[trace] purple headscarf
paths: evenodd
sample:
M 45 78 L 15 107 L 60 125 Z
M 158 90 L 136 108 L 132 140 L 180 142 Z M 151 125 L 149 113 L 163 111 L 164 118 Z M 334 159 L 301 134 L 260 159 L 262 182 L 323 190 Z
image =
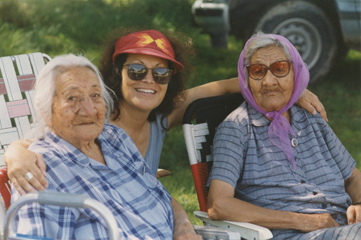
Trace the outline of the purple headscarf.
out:
M 283 36 L 271 34 L 263 34 L 251 38 L 247 41 L 238 61 L 238 76 L 242 94 L 246 101 L 255 109 L 269 118 L 273 119 L 269 127 L 268 134 L 270 139 L 273 144 L 281 149 L 286 155 L 288 159 L 296 170 L 296 165 L 292 150 L 291 141 L 290 143 L 289 134 L 290 134 L 296 137 L 295 133 L 294 133 L 288 120 L 284 116 L 280 115 L 285 112 L 295 103 L 307 86 L 309 81 L 309 73 L 307 65 L 303 61 L 300 55 L 294 46 Z M 283 43 L 287 48 L 291 56 L 293 62 L 294 78 L 294 90 L 289 102 L 279 111 L 267 112 L 258 106 L 248 86 L 244 70 L 244 58 L 246 46 L 252 41 L 258 38 L 265 38 L 276 39 Z

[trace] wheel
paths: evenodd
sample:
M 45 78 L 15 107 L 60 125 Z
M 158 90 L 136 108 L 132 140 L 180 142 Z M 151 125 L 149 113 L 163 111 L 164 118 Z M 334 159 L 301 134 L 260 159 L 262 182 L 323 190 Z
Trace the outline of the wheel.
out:
M 256 31 L 260 30 L 265 33 L 273 33 L 281 35 L 287 38 L 296 48 L 299 52 L 302 58 L 308 65 L 310 72 L 310 83 L 312 83 L 328 73 L 337 55 L 337 40 L 335 36 L 334 30 L 326 16 L 320 8 L 308 2 L 302 1 L 295 2 L 287 2 L 281 3 L 273 7 L 261 18 L 256 27 Z

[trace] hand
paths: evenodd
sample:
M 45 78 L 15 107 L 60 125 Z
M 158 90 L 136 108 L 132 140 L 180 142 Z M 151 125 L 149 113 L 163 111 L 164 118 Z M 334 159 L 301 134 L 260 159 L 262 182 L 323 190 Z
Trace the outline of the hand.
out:
M 174 240 L 202 240 L 202 237 L 196 233 L 192 225 L 188 222 L 188 223 L 177 224 L 179 225 L 175 226 L 173 237 Z
M 303 231 L 304 232 L 309 232 L 317 230 L 326 228 L 339 227 L 340 225 L 332 218 L 330 214 L 326 213 L 322 214 L 301 214 L 305 216 L 304 218 L 301 218 L 305 221 L 300 221 L 300 226 L 299 230 Z
M 27 150 L 29 143 L 24 142 L 23 140 L 19 140 L 10 145 L 7 149 L 5 153 L 4 158 L 6 164 L 8 168 L 7 172 L 10 179 L 14 186 L 22 196 L 27 192 L 34 192 L 37 190 L 41 191 L 48 187 L 47 181 L 45 178 L 46 166 L 41 155 Z M 29 181 L 24 177 L 27 172 L 32 172 L 34 177 Z
M 327 115 L 325 109 L 323 105 L 319 100 L 317 96 L 311 92 L 309 90 L 305 89 L 298 100 L 297 100 L 296 104 L 303 108 L 309 112 L 314 115 L 318 112 L 319 112 L 322 118 L 327 122 L 328 122 Z
M 361 205 L 353 205 L 349 206 L 346 213 L 347 213 L 348 224 L 352 224 L 361 222 Z

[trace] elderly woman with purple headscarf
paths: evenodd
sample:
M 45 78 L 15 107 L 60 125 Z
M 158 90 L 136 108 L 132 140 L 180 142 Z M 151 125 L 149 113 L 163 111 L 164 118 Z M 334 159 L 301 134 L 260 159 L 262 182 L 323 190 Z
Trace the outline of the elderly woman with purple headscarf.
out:
M 214 161 L 209 181 L 210 185 L 208 204 L 208 213 L 211 219 L 254 223 L 271 229 L 274 239 L 361 239 L 361 172 L 355 168 L 356 163 L 329 126 L 319 114 L 313 115 L 293 104 L 307 86 L 309 79 L 309 71 L 296 49 L 285 37 L 271 34 L 258 34 L 247 42 L 240 56 L 238 67 L 240 87 L 246 101 L 228 116 L 218 128 L 214 141 L 213 157 Z

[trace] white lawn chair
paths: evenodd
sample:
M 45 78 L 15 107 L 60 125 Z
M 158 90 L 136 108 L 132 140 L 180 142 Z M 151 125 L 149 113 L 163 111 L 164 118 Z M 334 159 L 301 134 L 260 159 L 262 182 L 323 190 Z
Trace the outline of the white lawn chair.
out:
M 205 225 L 228 229 L 240 233 L 242 239 L 253 240 L 258 240 L 271 239 L 273 236 L 269 229 L 248 223 L 242 223 L 226 221 L 213 221 L 208 218 L 207 209 L 207 201 L 208 191 L 206 185 L 213 160 L 212 157 L 212 151 L 213 139 L 215 134 L 216 128 L 224 119 L 230 113 L 244 101 L 241 94 L 228 95 L 198 99 L 189 105 L 185 113 L 183 120 L 183 130 L 189 159 L 191 166 L 193 176 L 198 199 L 201 211 L 194 212 L 195 215 L 203 221 Z
M 36 118 L 35 112 L 33 104 L 34 86 L 35 80 L 42 67 L 51 59 L 48 55 L 41 53 L 30 53 L 21 55 L 2 57 L 0 59 L 0 168 L 4 166 L 4 153 L 7 146 L 11 143 L 19 139 L 24 137 L 27 132 L 34 127 L 34 121 Z

